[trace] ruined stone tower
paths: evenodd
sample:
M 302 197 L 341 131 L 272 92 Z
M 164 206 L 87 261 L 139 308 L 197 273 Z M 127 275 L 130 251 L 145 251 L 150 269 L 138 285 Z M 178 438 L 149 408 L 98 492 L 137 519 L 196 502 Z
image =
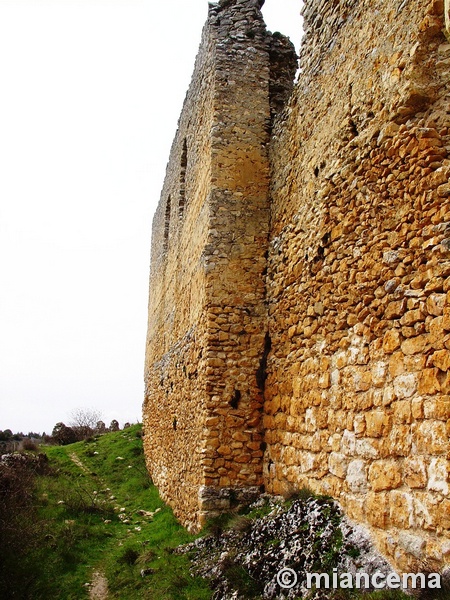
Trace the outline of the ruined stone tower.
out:
M 444 21 L 450 7 L 441 0 L 305 0 L 300 79 L 292 91 L 296 62 L 292 46 L 282 35 L 267 33 L 260 11 L 262 0 L 223 0 L 210 7 L 192 80 L 180 118 L 153 227 L 148 333 L 145 374 L 144 441 L 148 467 L 162 494 L 183 523 L 196 530 L 209 515 L 231 508 L 261 490 L 282 494 L 305 486 L 337 498 L 350 517 L 369 526 L 380 548 L 399 568 L 406 568 L 425 558 L 440 566 L 450 561 L 449 443 L 450 389 L 450 100 L 450 48 Z
M 203 515 L 226 508 L 250 494 L 257 494 L 262 484 L 262 375 L 258 378 L 265 342 L 267 311 L 265 300 L 265 278 L 269 224 L 269 144 L 272 117 L 289 95 L 296 66 L 295 52 L 287 39 L 267 33 L 260 10 L 261 0 L 242 0 L 211 5 L 192 79 L 173 144 L 161 200 L 154 219 L 153 229 L 147 352 L 146 360 L 145 445 L 149 467 L 163 497 L 170 500 L 181 520 L 194 528 L 203 522 Z

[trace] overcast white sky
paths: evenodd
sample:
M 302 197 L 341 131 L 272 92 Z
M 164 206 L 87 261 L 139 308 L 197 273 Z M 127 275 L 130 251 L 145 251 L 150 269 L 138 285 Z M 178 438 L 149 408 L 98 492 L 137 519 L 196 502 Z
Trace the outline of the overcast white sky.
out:
M 207 0 L 0 0 L 0 430 L 50 432 L 57 421 L 69 422 L 72 410 L 82 407 L 98 409 L 107 425 L 114 418 L 120 422 L 141 420 L 151 224 L 161 188 L 171 143 L 193 66 L 207 12 Z M 300 0 L 267 0 L 263 10 L 269 28 L 289 35 L 298 49 L 301 35 Z

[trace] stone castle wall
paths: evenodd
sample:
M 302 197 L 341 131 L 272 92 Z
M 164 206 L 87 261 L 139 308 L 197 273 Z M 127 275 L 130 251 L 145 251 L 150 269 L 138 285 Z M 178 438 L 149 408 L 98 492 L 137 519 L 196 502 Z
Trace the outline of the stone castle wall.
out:
M 260 0 L 240 0 L 211 5 L 192 81 L 182 112 L 172 149 L 160 203 L 154 218 L 150 285 L 149 318 L 145 374 L 146 392 L 144 407 L 145 445 L 148 467 L 164 498 L 172 502 L 177 516 L 194 529 L 205 516 L 258 493 L 262 484 L 262 387 L 257 375 L 264 349 L 267 318 L 265 299 L 265 278 L 269 215 L 269 149 L 271 121 L 290 93 L 296 66 L 295 53 L 290 43 L 281 36 L 272 36 L 266 30 L 260 10 Z
M 373 527 L 382 550 L 403 567 L 413 558 L 432 557 L 440 561 L 449 556 L 450 507 L 448 481 L 450 361 L 450 185 L 449 88 L 450 48 L 443 34 L 442 3 L 414 0 L 405 3 L 379 2 L 375 12 L 368 1 L 305 2 L 305 36 L 301 58 L 302 73 L 284 118 L 275 127 L 272 149 L 271 223 L 268 279 L 270 351 L 265 394 L 265 479 L 268 491 L 280 493 L 304 485 L 339 499 L 349 516 Z
M 444 3 L 440 0 L 391 1 L 307 0 L 304 7 L 305 33 L 301 51 L 299 80 L 283 111 L 294 67 L 292 49 L 283 37 L 266 33 L 257 0 L 223 0 L 210 10 L 196 67 L 173 146 L 162 196 L 154 221 L 144 413 L 146 455 L 151 475 L 182 521 L 194 528 L 206 518 L 264 485 L 268 492 L 287 493 L 304 486 L 337 497 L 350 517 L 370 527 L 381 550 L 403 569 L 426 557 L 442 565 L 450 557 L 450 507 L 448 481 L 450 390 L 450 160 L 449 98 L 450 46 L 444 34 Z
M 206 274 L 203 264 L 203 252 L 208 240 L 209 220 L 209 186 L 202 183 L 211 179 L 211 142 L 209 133 L 213 124 L 214 105 L 213 84 L 215 76 L 214 61 L 214 48 L 204 31 L 200 52 L 197 58 L 192 86 L 185 103 L 172 149 L 160 202 L 154 217 L 152 233 L 152 256 L 150 276 L 149 319 L 145 368 L 145 381 L 146 387 L 144 405 L 145 448 L 149 469 L 158 485 L 162 496 L 173 501 L 179 508 L 176 514 L 184 521 L 189 521 L 198 509 L 197 492 L 202 478 L 201 453 L 204 444 L 203 429 L 206 418 L 206 343 L 208 334 L 205 315 L 206 299 Z

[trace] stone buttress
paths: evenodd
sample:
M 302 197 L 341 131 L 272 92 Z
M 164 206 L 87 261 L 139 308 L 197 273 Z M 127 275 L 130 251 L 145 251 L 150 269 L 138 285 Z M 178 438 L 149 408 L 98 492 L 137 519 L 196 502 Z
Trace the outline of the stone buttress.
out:
M 296 55 L 288 39 L 266 32 L 258 0 L 234 0 L 211 4 L 192 80 L 179 121 L 178 129 L 172 148 L 161 198 L 153 223 L 148 332 L 145 374 L 146 392 L 144 406 L 145 449 L 148 468 L 163 497 L 174 507 L 175 514 L 192 529 L 197 529 L 208 517 L 257 495 L 261 490 L 263 453 L 261 361 L 264 354 L 266 331 L 265 274 L 269 219 L 269 164 L 268 151 L 272 119 L 289 95 L 296 66 Z

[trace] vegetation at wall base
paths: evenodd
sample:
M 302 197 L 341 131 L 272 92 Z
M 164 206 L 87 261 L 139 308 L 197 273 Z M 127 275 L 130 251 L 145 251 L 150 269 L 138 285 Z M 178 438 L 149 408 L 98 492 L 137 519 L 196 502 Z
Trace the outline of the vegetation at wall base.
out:
M 179 525 L 170 509 L 161 500 L 147 473 L 143 459 L 141 426 L 135 425 L 121 431 L 108 433 L 66 446 L 49 446 L 36 451 L 13 455 L 10 470 L 7 462 L 0 461 L 0 598 L 26 600 L 86 600 L 99 573 L 108 583 L 108 600 L 207 600 L 213 597 L 215 584 L 197 569 L 195 538 Z M 213 547 L 219 547 L 223 539 L 237 539 L 236 549 L 232 544 L 227 546 L 221 572 L 229 583 L 228 590 L 237 590 L 239 600 L 262 599 L 264 580 L 253 575 L 241 562 L 242 539 L 250 537 L 258 521 L 271 518 L 273 502 L 263 499 L 239 514 L 223 515 L 211 521 L 202 534 L 213 539 Z M 322 545 L 321 536 L 328 523 L 337 527 L 340 518 L 330 498 L 314 496 L 309 490 L 300 490 L 287 500 L 275 515 L 280 516 L 283 511 L 296 510 L 295 504 L 312 502 L 321 509 L 324 520 L 311 537 L 324 561 L 316 566 L 320 572 L 331 571 L 336 564 L 344 543 L 338 527 L 331 530 L 326 547 Z M 326 591 L 328 600 L 404 600 L 408 598 L 399 590 L 382 590 L 368 594 L 348 590 Z M 281 532 L 275 528 L 262 544 L 263 555 L 278 552 L 285 542 Z M 306 526 L 297 530 L 305 539 L 312 534 Z M 349 556 L 358 557 L 354 548 L 348 545 L 344 548 Z
M 8 513 L 5 505 L 0 506 L 0 524 L 8 520 L 15 511 L 14 530 L 0 531 L 3 543 L 7 532 L 16 545 L 0 544 L 0 597 L 24 600 L 80 600 L 88 597 L 95 573 L 102 573 L 108 581 L 108 599 L 204 600 L 211 597 L 211 593 L 206 580 L 192 577 L 189 572 L 190 562 L 187 556 L 173 554 L 173 548 L 195 539 L 178 524 L 171 510 L 161 500 L 147 473 L 143 459 L 141 425 L 135 425 L 121 431 L 96 436 L 85 441 L 63 446 L 53 446 L 41 448 L 48 460 L 41 472 L 23 476 L 23 485 L 8 500 L 14 500 Z M 0 476 L 0 492 L 10 482 Z

